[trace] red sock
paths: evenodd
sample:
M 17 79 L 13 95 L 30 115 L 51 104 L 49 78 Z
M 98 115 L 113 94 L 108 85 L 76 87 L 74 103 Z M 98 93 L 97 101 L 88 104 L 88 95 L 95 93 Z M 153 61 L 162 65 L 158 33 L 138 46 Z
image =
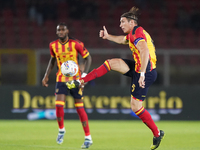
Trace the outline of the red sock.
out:
M 135 112 L 138 117 L 150 128 L 153 133 L 154 136 L 157 137 L 159 136 L 159 131 L 152 118 L 151 117 L 151 116 L 147 110 L 143 107 L 142 108 Z
M 86 77 L 85 77 L 81 79 L 85 81 L 83 82 L 87 82 L 90 81 L 94 79 L 102 76 L 111 70 L 111 68 L 107 59 L 101 66 L 96 69 L 92 70 L 90 73 L 88 73 Z
M 60 129 L 64 128 L 64 112 L 63 107 L 65 103 L 65 102 L 60 100 L 56 100 L 56 112 L 57 120 L 59 128 Z
M 79 116 L 79 118 L 82 124 L 83 129 L 85 133 L 85 137 L 86 136 L 90 135 L 90 133 L 88 121 L 88 117 L 83 106 L 83 102 L 78 102 L 80 103 L 75 103 L 75 105 L 77 112 Z

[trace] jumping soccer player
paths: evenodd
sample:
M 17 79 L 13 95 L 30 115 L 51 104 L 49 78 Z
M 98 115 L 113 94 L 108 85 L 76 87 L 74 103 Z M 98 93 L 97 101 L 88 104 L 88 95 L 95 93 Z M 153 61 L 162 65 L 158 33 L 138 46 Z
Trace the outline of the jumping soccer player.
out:
M 79 80 L 75 80 L 67 83 L 68 88 L 81 87 L 85 83 L 94 79 L 100 77 L 104 75 L 111 70 L 116 71 L 124 75 L 132 78 L 131 89 L 131 108 L 134 113 L 145 123 L 152 132 L 154 136 L 153 139 L 153 144 L 151 145 L 151 149 L 154 150 L 158 147 L 161 141 L 164 136 L 164 131 L 158 129 L 151 116 L 147 110 L 142 106 L 142 104 L 146 97 L 148 90 L 150 86 L 157 78 L 156 65 L 157 57 L 156 59 L 155 48 L 153 42 L 149 34 L 140 26 L 138 26 L 139 9 L 133 6 L 130 11 L 125 13 L 121 15 L 120 26 L 124 33 L 128 35 L 124 36 L 117 36 L 109 34 L 104 26 L 102 31 L 101 29 L 99 35 L 102 39 L 106 39 L 115 42 L 119 44 L 128 44 L 132 52 L 133 60 L 124 59 L 120 58 L 115 58 L 107 60 L 98 68 L 93 70 L 84 77 Z
M 56 82 L 55 93 L 56 103 L 55 101 L 56 109 L 56 113 L 59 130 L 57 138 L 57 142 L 58 144 L 62 144 L 65 133 L 64 120 L 64 110 L 63 108 L 65 104 L 66 95 L 69 95 L 69 93 L 72 95 L 75 101 L 75 107 L 79 116 L 79 118 L 82 124 L 84 132 L 85 132 L 85 140 L 81 148 L 86 149 L 84 148 L 89 148 L 92 144 L 93 142 L 90 133 L 88 121 L 88 117 L 85 111 L 83 103 L 82 90 L 83 89 L 76 88 L 72 89 L 68 89 L 65 83 L 69 81 L 76 80 L 80 78 L 85 76 L 89 70 L 91 63 L 92 60 L 90 55 L 88 51 L 84 46 L 84 44 L 76 39 L 72 38 L 68 36 L 69 31 L 66 24 L 65 23 L 61 23 L 57 25 L 57 27 L 56 32 L 59 39 L 52 42 L 49 45 L 51 57 L 49 61 L 49 63 L 47 67 L 46 72 L 42 81 L 42 85 L 46 87 L 48 87 L 49 74 L 50 74 L 56 62 L 57 62 L 58 71 L 56 75 Z M 62 74 L 60 68 L 62 63 L 68 60 L 72 60 L 76 62 L 78 65 L 78 54 L 80 54 L 83 58 L 85 67 L 84 68 L 82 75 L 80 69 L 76 76 L 72 77 L 67 77 Z

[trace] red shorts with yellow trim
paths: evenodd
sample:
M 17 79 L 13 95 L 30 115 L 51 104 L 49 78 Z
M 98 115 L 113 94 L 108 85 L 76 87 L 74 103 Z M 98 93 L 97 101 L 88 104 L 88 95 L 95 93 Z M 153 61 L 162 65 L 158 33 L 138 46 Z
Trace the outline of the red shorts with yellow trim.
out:
M 68 89 L 65 82 L 56 82 L 55 90 L 55 94 L 62 94 L 69 95 L 69 94 L 75 99 L 82 99 L 82 92 L 79 91 L 82 90 L 78 88 Z
M 126 73 L 124 75 L 132 78 L 131 87 L 130 89 L 131 95 L 134 99 L 143 101 L 145 100 L 148 90 L 151 84 L 155 81 L 157 77 L 157 73 L 156 69 L 154 69 L 151 71 L 145 73 L 145 88 L 142 88 L 140 87 L 138 82 L 140 77 L 140 73 L 135 72 L 135 62 L 133 60 L 123 59 L 122 60 L 129 66 L 130 70 Z

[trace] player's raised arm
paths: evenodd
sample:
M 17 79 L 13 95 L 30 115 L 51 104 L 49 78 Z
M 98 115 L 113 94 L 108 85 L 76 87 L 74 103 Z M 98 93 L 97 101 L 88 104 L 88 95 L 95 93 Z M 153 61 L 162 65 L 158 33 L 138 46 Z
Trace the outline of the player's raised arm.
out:
M 119 36 L 108 34 L 107 30 L 105 26 L 103 26 L 103 30 L 100 30 L 99 34 L 99 38 L 100 36 L 102 39 L 106 39 L 114 42 L 120 44 L 128 44 L 128 43 L 124 35 L 119 35 Z

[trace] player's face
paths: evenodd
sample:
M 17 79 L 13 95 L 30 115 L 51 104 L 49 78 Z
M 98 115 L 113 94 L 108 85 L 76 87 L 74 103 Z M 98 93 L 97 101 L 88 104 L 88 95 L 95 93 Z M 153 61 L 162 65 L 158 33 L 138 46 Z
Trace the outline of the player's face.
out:
M 59 39 L 64 40 L 65 40 L 68 35 L 68 31 L 67 27 L 62 25 L 58 25 L 57 28 L 56 34 L 58 35 Z
M 126 17 L 121 17 L 120 22 L 120 26 L 124 33 L 128 33 L 126 34 L 130 33 L 134 26 L 133 25 L 132 21 L 128 21 Z

